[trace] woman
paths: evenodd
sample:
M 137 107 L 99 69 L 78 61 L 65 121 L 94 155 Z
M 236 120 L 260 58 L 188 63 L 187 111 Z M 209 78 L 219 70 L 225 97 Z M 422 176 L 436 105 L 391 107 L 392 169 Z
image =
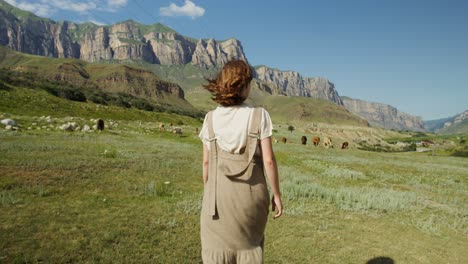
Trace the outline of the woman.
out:
M 269 196 L 264 174 L 266 173 L 273 194 L 272 203 L 272 211 L 277 210 L 274 219 L 280 217 L 282 213 L 282 206 L 277 167 L 271 143 L 272 127 L 271 120 L 267 111 L 262 108 L 253 108 L 244 103 L 250 92 L 250 82 L 252 78 L 252 70 L 246 62 L 238 60 L 228 62 L 215 79 L 209 81 L 205 88 L 212 93 L 214 101 L 220 104 L 217 108 L 206 115 L 202 129 L 199 136 L 203 142 L 203 170 L 204 192 L 201 216 L 201 228 L 202 258 L 204 263 L 234 263 L 238 264 L 247 263 L 263 263 L 264 232 L 267 219 L 269 203 Z

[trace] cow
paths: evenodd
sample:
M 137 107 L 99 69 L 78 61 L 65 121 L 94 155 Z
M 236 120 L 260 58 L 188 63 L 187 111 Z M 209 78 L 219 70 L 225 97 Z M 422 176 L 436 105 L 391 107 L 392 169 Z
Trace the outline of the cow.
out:
M 195 133 L 198 134 L 199 132 L 199 128 L 197 126 L 195 129 Z
M 181 136 L 182 134 L 182 129 L 179 127 L 174 127 L 173 130 L 173 134 L 178 135 L 176 136 Z
M 273 142 L 276 143 L 278 143 L 278 139 L 275 137 L 274 139 L 273 137 Z
M 104 130 L 104 120 L 102 119 L 98 119 L 97 122 L 97 130 L 102 131 Z
M 164 123 L 160 123 L 159 125 L 159 129 L 160 131 L 164 131 L 165 130 L 164 126 L 165 128 L 165 124 Z
M 347 149 L 349 145 L 349 143 L 347 142 L 343 142 L 341 148 L 342 149 Z
M 285 137 L 284 136 L 281 140 L 282 143 L 287 143 L 287 138 Z
M 316 136 L 314 137 L 313 138 L 313 144 L 314 146 L 318 146 L 320 142 L 320 137 Z
M 333 147 L 332 140 L 331 138 L 327 136 L 327 137 L 324 138 L 323 145 L 327 148 L 331 147 L 332 149 Z
M 306 145 L 307 141 L 307 137 L 306 136 L 302 136 L 301 139 L 301 141 L 302 145 Z

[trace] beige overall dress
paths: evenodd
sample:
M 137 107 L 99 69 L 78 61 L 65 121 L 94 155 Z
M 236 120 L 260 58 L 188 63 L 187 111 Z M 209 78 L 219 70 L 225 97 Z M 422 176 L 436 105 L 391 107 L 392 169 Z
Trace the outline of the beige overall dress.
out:
M 267 220 L 269 203 L 269 195 L 264 174 L 263 164 L 259 144 L 259 126 L 261 115 L 260 109 L 254 108 L 252 115 L 246 149 L 240 155 L 224 151 L 218 147 L 213 129 L 212 118 L 213 111 L 209 112 L 207 118 L 210 142 L 208 180 L 204 187 L 200 227 L 202 250 L 202 259 L 205 264 L 226 264 L 263 263 L 263 254 L 264 232 Z

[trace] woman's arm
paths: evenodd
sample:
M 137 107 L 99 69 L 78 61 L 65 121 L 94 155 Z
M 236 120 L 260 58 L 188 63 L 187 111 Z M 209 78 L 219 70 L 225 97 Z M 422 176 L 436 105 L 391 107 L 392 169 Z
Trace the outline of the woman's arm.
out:
M 204 185 L 207 182 L 208 178 L 208 174 L 209 156 L 209 151 L 206 145 L 204 143 L 203 146 L 203 154 L 202 171 Z
M 264 166 L 267 177 L 271 188 L 273 192 L 272 207 L 272 211 L 275 211 L 275 206 L 278 210 L 274 217 L 275 218 L 281 217 L 283 208 L 282 207 L 281 194 L 279 186 L 278 172 L 276 160 L 273 151 L 271 141 L 271 137 L 268 137 L 261 140 L 261 145 L 263 161 Z

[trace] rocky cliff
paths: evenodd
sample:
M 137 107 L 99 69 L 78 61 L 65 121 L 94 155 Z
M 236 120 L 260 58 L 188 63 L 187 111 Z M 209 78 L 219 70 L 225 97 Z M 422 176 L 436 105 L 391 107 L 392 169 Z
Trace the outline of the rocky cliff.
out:
M 190 63 L 202 67 L 222 66 L 227 60 L 238 59 L 246 60 L 241 44 L 238 40 L 234 39 L 223 41 L 217 41 L 213 39 L 196 41 L 191 38 L 186 37 L 161 24 L 143 25 L 131 20 L 108 26 L 100 26 L 90 23 L 78 24 L 70 22 L 57 22 L 47 19 L 40 18 L 29 12 L 20 10 L 0 0 L 0 44 L 21 52 L 49 57 L 64 58 L 78 58 L 91 62 L 114 60 L 138 60 L 154 64 L 171 65 L 180 65 Z
M 386 104 L 364 101 L 365 100 L 354 99 L 347 97 L 342 97 L 344 105 L 350 112 L 362 117 L 367 120 L 371 125 L 381 127 L 388 129 L 402 130 L 425 131 L 425 125 L 421 117 L 417 117 L 400 111 L 394 107 Z
M 426 126 L 429 131 L 438 133 L 447 134 L 468 133 L 468 109 L 466 111 L 451 117 L 435 120 L 427 121 L 425 122 Z
M 276 86 L 288 96 L 295 96 L 312 97 L 312 98 L 328 100 L 334 102 L 339 105 L 343 105 L 343 102 L 335 88 L 333 83 L 326 79 L 321 77 L 312 78 L 302 77 L 299 73 L 292 71 L 282 71 L 264 66 L 256 67 L 255 78 L 272 86 Z
M 240 42 L 235 39 L 230 39 L 226 41 L 222 42 L 218 42 L 212 38 L 208 40 L 199 40 L 196 46 L 195 51 L 192 57 L 192 63 L 201 67 L 206 68 L 223 65 L 228 61 L 234 59 L 239 59 L 247 61 Z

